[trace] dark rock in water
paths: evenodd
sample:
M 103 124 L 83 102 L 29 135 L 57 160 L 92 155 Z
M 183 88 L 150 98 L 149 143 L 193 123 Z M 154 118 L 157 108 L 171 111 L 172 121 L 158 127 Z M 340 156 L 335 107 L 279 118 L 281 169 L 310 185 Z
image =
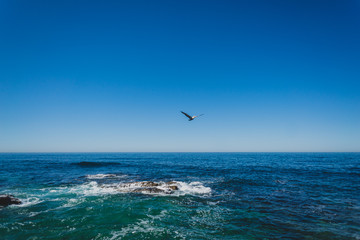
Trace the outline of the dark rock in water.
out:
M 168 186 L 169 189 L 174 190 L 174 191 L 180 189 L 176 186 Z
M 13 196 L 11 195 L 0 195 L 0 206 L 4 207 L 9 205 L 16 204 L 21 204 L 21 201 Z
M 145 187 L 153 187 L 158 186 L 161 184 L 150 181 L 147 181 L 149 182 L 141 182 L 141 185 Z
M 154 187 L 155 188 L 138 188 L 133 190 L 132 192 L 137 193 L 166 193 L 165 191 Z
M 139 181 L 141 182 L 134 182 L 122 183 L 115 186 L 111 186 L 105 185 L 101 186 L 102 188 L 106 188 L 110 187 L 111 188 L 115 187 L 116 190 L 120 192 L 129 193 L 133 193 L 154 194 L 171 194 L 180 189 L 177 182 L 166 182 L 168 183 L 163 182 L 143 181 Z
M 178 183 L 174 181 L 170 181 L 165 183 L 168 185 L 173 185 Z

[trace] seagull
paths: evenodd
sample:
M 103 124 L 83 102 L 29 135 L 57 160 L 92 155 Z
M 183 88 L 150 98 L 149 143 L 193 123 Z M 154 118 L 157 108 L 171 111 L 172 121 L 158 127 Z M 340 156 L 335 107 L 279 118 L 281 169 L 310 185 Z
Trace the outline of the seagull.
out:
M 185 115 L 185 116 L 189 118 L 189 121 L 191 121 L 195 119 L 195 118 L 203 115 L 205 114 L 201 114 L 197 116 L 191 116 L 186 113 L 182 111 L 180 112 Z

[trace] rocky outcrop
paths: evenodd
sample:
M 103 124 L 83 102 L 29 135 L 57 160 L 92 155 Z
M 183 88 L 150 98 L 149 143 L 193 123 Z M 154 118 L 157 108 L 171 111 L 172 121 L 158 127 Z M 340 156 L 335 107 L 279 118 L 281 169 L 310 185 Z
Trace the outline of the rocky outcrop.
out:
M 156 183 L 151 181 L 146 181 L 142 182 L 140 182 L 136 183 L 144 187 L 155 187 L 160 186 L 160 183 Z
M 144 182 L 140 182 L 130 183 L 130 186 L 135 186 L 137 187 L 131 190 L 129 191 L 131 192 L 150 193 L 159 193 L 170 194 L 179 189 L 176 182 L 173 181 L 169 182 L 158 182 L 146 181 L 142 181 Z
M 115 186 L 114 185 L 110 186 L 103 185 L 102 187 L 105 188 L 109 187 L 114 188 L 114 186 L 116 190 L 120 192 L 134 193 L 155 194 L 171 194 L 178 190 L 179 190 L 178 183 L 173 181 L 169 182 L 160 182 L 146 181 L 143 181 L 139 182 L 134 182 L 122 183 Z
M 149 188 L 137 188 L 132 190 L 131 192 L 136 193 L 150 193 L 148 194 L 157 193 L 169 193 L 164 190 L 158 188 L 152 187 Z
M 168 186 L 168 188 L 174 191 L 180 189 L 176 186 Z
M 0 207 L 5 207 L 9 205 L 16 204 L 16 205 L 21 204 L 21 201 L 13 196 L 14 195 L 0 195 Z

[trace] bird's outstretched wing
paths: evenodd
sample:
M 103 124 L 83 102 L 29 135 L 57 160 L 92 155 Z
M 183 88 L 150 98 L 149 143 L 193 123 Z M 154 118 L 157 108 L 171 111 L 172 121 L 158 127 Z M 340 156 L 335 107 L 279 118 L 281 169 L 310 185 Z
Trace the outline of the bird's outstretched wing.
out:
M 201 116 L 205 114 L 201 114 L 197 116 L 194 116 L 194 118 L 200 117 Z
M 182 111 L 180 112 L 182 113 L 190 119 L 192 119 L 192 117 L 186 113 Z

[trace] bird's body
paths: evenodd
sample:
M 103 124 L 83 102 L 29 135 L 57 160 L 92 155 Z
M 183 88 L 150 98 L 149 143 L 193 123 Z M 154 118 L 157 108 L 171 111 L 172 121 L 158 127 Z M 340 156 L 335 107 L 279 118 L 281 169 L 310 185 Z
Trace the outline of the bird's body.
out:
M 188 114 L 182 111 L 180 112 L 185 115 L 185 116 L 189 118 L 189 121 L 191 121 L 195 119 L 195 118 L 203 115 L 204 114 L 197 115 L 199 116 L 191 116 Z

